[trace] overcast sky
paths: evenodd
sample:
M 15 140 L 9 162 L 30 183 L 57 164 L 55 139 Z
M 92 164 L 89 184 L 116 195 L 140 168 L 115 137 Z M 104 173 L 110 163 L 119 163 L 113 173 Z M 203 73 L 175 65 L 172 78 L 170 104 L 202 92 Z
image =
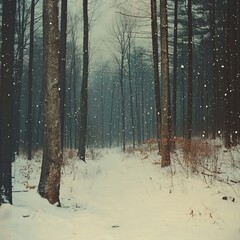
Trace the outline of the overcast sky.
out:
M 90 39 L 90 47 L 91 54 L 94 54 L 92 58 L 96 59 L 98 61 L 99 57 L 103 62 L 105 58 L 110 58 L 112 49 L 110 30 L 118 14 L 116 12 L 120 11 L 119 8 L 124 7 L 129 11 L 135 15 L 149 15 L 149 19 L 145 19 L 147 27 L 147 30 L 150 34 L 150 12 L 148 13 L 148 6 L 145 5 L 149 2 L 145 0 L 138 1 L 136 0 L 126 1 L 128 0 L 96 0 L 94 4 L 89 3 L 89 13 L 90 17 L 93 9 L 94 13 L 94 21 L 91 26 Z M 73 0 L 69 2 L 69 14 L 72 15 L 82 16 L 82 1 L 77 0 Z M 82 22 L 80 22 L 78 27 L 79 31 L 79 42 L 82 42 Z M 142 45 L 149 45 L 150 40 L 146 39 L 141 39 Z M 143 11 L 144 8 L 147 8 L 146 12 Z M 139 42 L 139 38 L 135 40 Z M 140 22 L 141 18 L 137 21 Z

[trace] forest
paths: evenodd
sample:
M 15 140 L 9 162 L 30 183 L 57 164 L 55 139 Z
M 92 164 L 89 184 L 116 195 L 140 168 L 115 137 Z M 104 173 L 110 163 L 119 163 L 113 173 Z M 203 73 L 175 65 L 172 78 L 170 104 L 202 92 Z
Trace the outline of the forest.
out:
M 240 2 L 231 0 L 211 0 L 207 1 L 191 0 L 81 0 L 0 0 L 0 48 L 1 54 L 0 61 L 0 217 L 4 205 L 15 205 L 27 195 L 33 199 L 37 197 L 48 200 L 49 205 L 56 205 L 63 208 L 68 208 L 63 190 L 69 180 L 81 179 L 77 184 L 82 186 L 83 192 L 77 192 L 82 196 L 89 191 L 87 182 L 106 171 L 117 171 L 112 176 L 112 180 L 120 190 L 123 184 L 129 185 L 137 179 L 141 182 L 140 172 L 146 172 L 138 164 L 120 165 L 129 158 L 152 161 L 146 168 L 152 175 L 157 170 L 156 178 L 169 174 L 182 184 L 182 180 L 176 172 L 180 171 L 187 179 L 196 174 L 208 184 L 225 184 L 235 191 L 223 195 L 221 200 L 230 200 L 239 205 L 231 208 L 232 213 L 236 211 L 236 218 L 240 216 L 239 200 L 240 196 L 240 68 Z M 127 179 L 131 182 L 120 184 L 121 175 L 117 168 L 123 172 L 128 171 Z M 131 238 L 125 231 L 124 234 L 102 239 L 112 239 Z M 28 180 L 20 184 L 18 178 L 22 178 L 24 173 Z M 111 178 L 99 179 L 104 186 Z M 84 208 L 76 203 L 73 208 L 77 211 Z M 195 209 L 190 209 L 191 218 L 195 216 Z M 112 158 L 121 161 L 115 164 L 108 159 Z M 111 223 L 113 228 L 120 228 L 119 224 Z M 158 239 L 154 236 L 137 239 Z M 101 239 L 87 236 L 82 239 Z M 210 212 L 206 214 L 212 219 L 214 214 Z M 95 190 L 99 201 L 100 191 Z M 153 176 L 145 176 L 153 182 Z M 178 201 L 187 196 L 181 194 Z M 239 233 L 239 225 L 233 230 Z M 238 239 L 235 233 L 230 239 Z M 197 214 L 204 215 L 200 209 Z M 137 168 L 132 172 L 128 168 Z M 30 184 L 31 177 L 35 182 Z M 169 194 L 174 190 L 170 187 Z M 150 170 L 150 166 L 157 169 Z M 150 191 L 154 191 L 150 185 Z M 43 239 L 37 237 L 31 239 Z

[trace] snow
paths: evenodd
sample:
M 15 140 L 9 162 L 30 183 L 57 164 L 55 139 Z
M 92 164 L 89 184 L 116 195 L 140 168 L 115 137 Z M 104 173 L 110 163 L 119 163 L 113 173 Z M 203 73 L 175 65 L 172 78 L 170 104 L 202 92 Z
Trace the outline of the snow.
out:
M 88 159 L 87 164 L 74 158 L 66 160 L 62 170 L 61 191 L 61 199 L 62 209 L 51 205 L 37 194 L 37 185 L 39 180 L 41 163 L 41 156 L 36 156 L 31 162 L 20 156 L 13 165 L 14 185 L 14 191 L 26 191 L 13 193 L 13 206 L 5 204 L 0 207 L 0 240 L 43 240 L 48 239 L 55 240 L 120 240 L 124 239 L 151 240 L 157 240 L 161 239 L 168 240 L 197 240 L 208 239 L 215 240 L 240 240 L 240 184 L 231 182 L 230 180 L 240 180 L 239 158 L 239 151 L 227 152 L 220 149 L 219 165 L 223 174 L 218 178 L 200 174 L 191 173 L 179 163 L 180 151 L 172 156 L 173 162 L 171 167 L 162 169 L 158 163 L 159 157 L 155 151 L 149 152 L 141 150 L 123 153 L 118 149 L 104 149 L 95 153 L 95 160 Z M 234 159 L 234 168 L 229 159 Z M 222 200 L 225 196 L 228 200 Z

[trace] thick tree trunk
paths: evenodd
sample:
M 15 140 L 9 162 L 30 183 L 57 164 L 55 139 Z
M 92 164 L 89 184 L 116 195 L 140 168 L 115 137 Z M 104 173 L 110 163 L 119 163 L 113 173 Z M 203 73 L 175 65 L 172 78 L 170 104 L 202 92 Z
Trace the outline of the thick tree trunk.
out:
M 13 95 L 14 91 L 13 87 L 14 65 L 14 46 L 15 24 L 16 2 L 15 0 L 11 0 L 9 1 L 3 1 L 2 16 L 2 31 L 1 66 L 1 73 L 0 96 L 0 161 L 0 204 L 6 202 L 12 204 L 12 179 L 11 164 L 14 159 L 13 138 Z
M 88 12 L 88 0 L 83 0 L 83 23 L 84 27 L 83 40 L 83 69 L 82 74 L 83 72 L 82 79 L 81 95 L 80 112 L 80 133 L 79 144 L 78 155 L 81 160 L 85 161 L 86 144 L 87 130 L 87 125 L 88 105 L 88 74 L 89 68 L 88 70 L 89 62 L 89 33 Z
M 44 0 L 43 5 L 43 18 L 44 20 L 43 27 L 44 51 L 44 82 L 45 86 L 44 93 L 44 136 L 43 157 L 40 181 L 38 187 L 38 191 L 41 196 L 46 199 L 52 204 L 58 203 L 60 205 L 59 195 L 60 187 L 60 181 L 62 160 L 61 143 L 61 134 L 60 111 L 60 93 L 59 89 L 60 85 L 59 78 L 59 40 L 58 17 L 58 0 L 54 0 L 50 1 Z
M 162 160 L 161 165 L 162 167 L 169 166 L 170 164 L 170 155 L 169 132 L 169 79 L 169 68 L 168 45 L 168 31 L 167 8 L 167 0 L 160 0 L 160 25 L 161 47 L 161 69 L 162 91 L 162 113 L 161 136 L 161 145 L 162 143 L 161 152 Z

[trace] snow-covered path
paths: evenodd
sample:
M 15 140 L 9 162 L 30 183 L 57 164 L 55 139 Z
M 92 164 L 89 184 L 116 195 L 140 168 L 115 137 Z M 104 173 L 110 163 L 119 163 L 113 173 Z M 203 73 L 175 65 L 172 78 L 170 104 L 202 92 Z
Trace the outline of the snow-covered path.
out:
M 223 240 L 229 239 L 234 240 L 240 239 L 240 203 L 238 194 L 235 202 L 221 200 L 223 196 L 233 194 L 230 188 L 217 182 L 213 185 L 208 185 L 198 177 L 187 177 L 179 171 L 173 175 L 171 169 L 162 169 L 157 165 L 153 165 L 153 159 L 143 159 L 138 155 L 126 155 L 117 150 L 110 150 L 103 152 L 103 157 L 97 160 L 89 160 L 87 164 L 77 161 L 69 160 L 67 165 L 63 169 L 63 175 L 61 189 L 61 196 L 62 208 L 53 207 L 45 200 L 39 197 L 35 188 L 23 193 L 14 193 L 14 206 L 5 205 L 0 207 L 0 240 L 24 240 L 28 239 L 35 240 L 81 240 L 160 240 L 196 240 L 200 239 Z M 38 184 L 40 162 L 29 162 L 18 159 L 15 168 L 22 169 L 29 173 L 24 175 L 22 171 L 16 171 L 15 189 L 23 188 L 23 182 L 27 180 L 30 187 Z M 239 187 L 235 189 L 239 195 Z

